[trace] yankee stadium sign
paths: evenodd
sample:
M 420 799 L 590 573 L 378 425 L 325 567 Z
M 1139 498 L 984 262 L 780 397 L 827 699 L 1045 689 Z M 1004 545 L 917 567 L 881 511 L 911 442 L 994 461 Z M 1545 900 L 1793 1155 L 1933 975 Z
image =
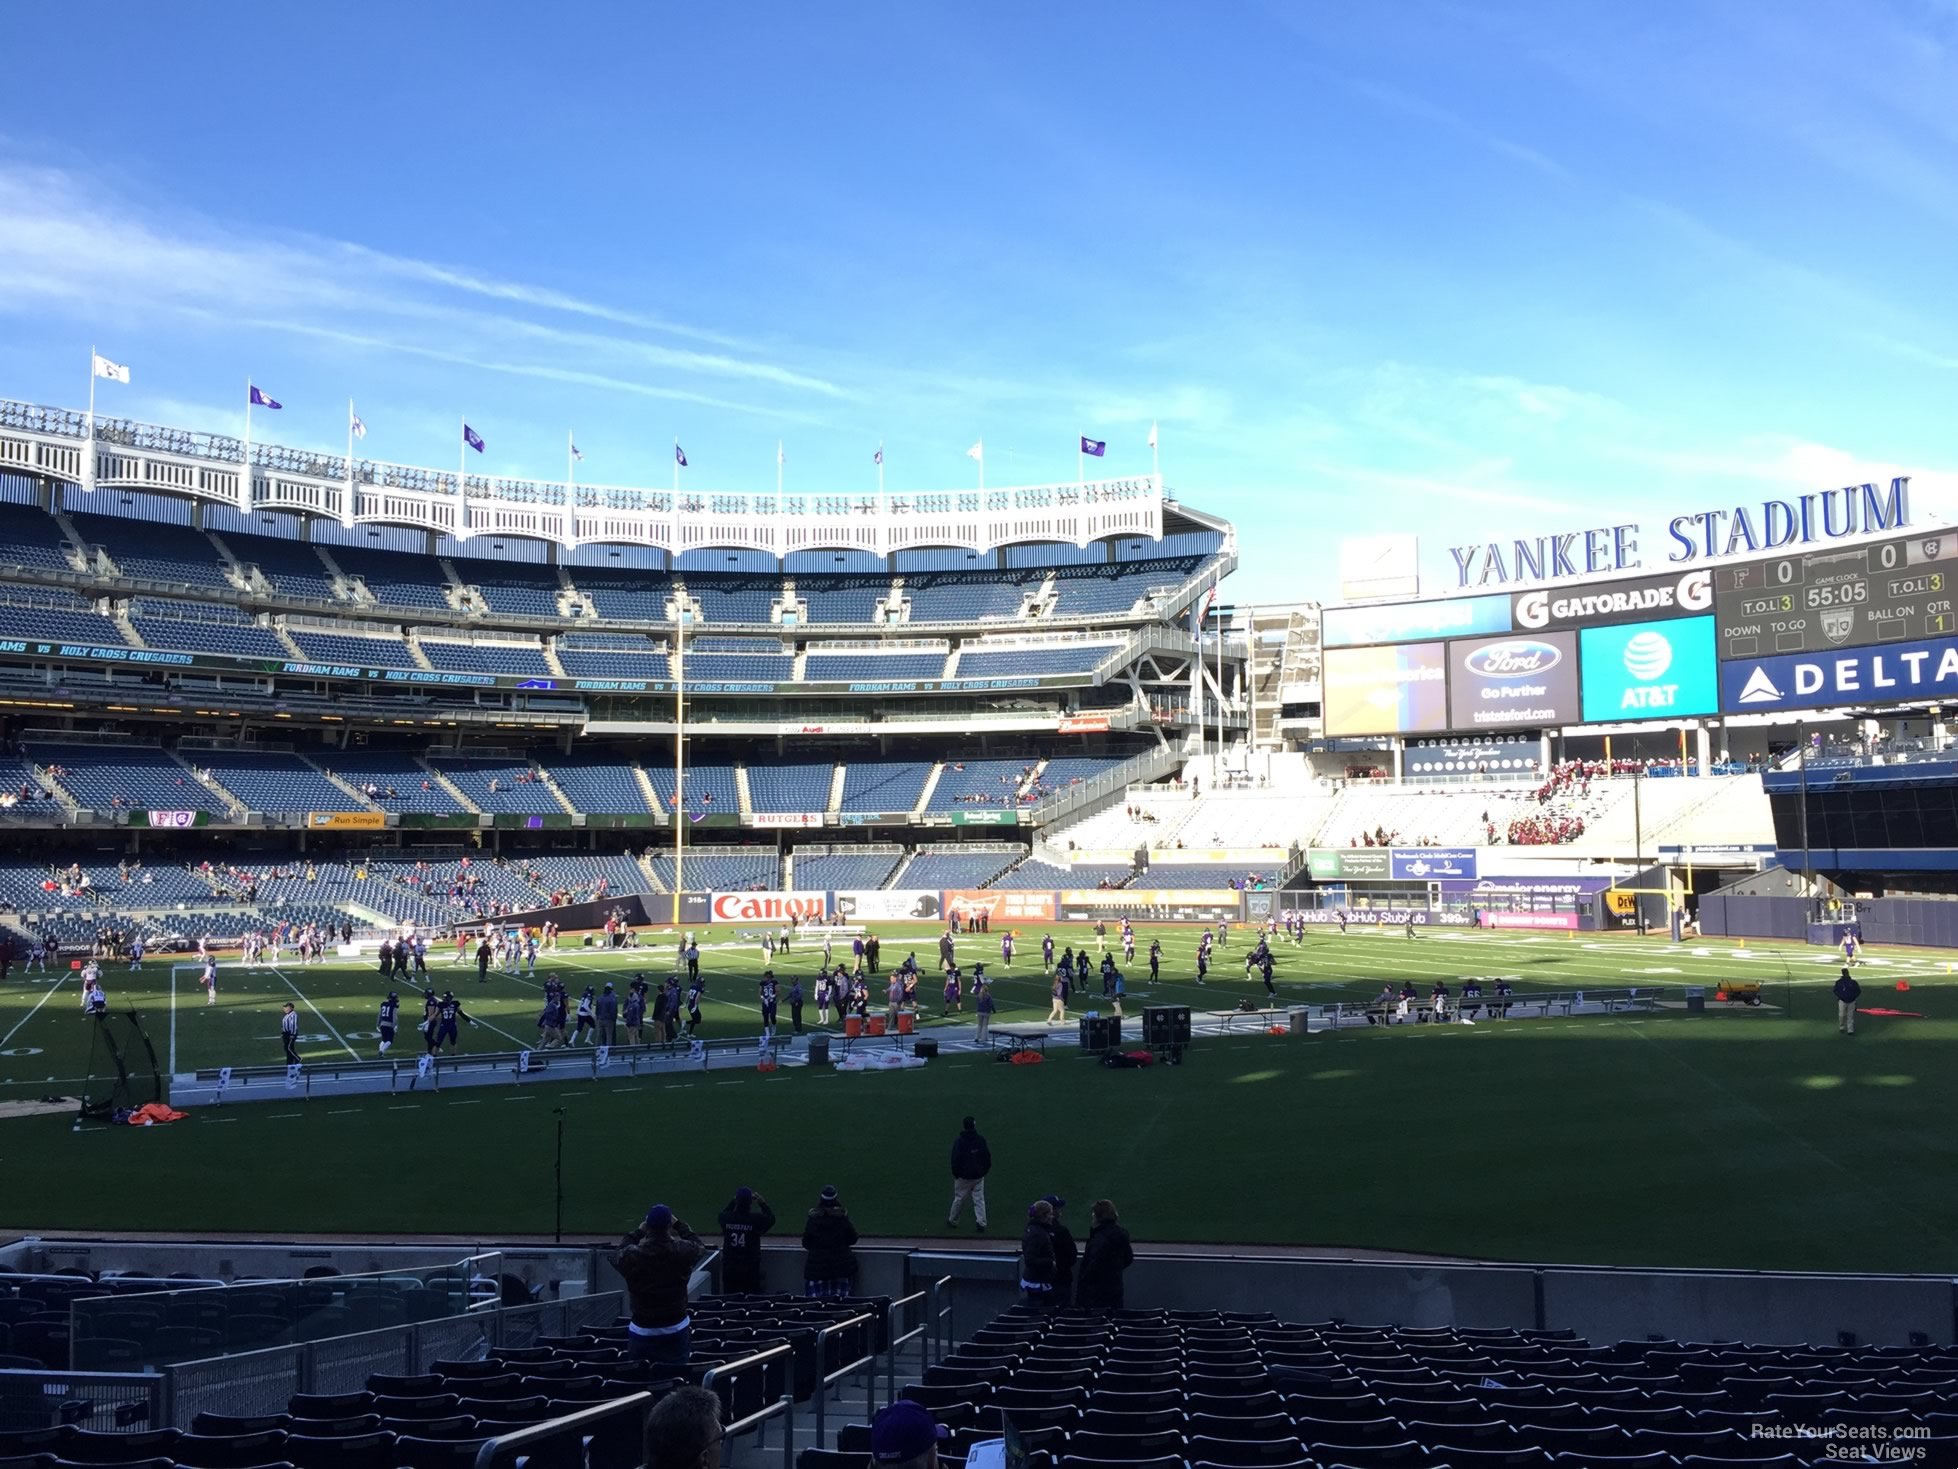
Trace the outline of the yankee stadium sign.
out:
M 1870 483 L 1752 505 L 1740 505 L 1673 517 L 1667 525 L 1667 561 L 1677 564 L 1811 544 L 1906 528 L 1909 522 L 1908 476 L 1899 476 L 1884 491 Z M 1452 547 L 1450 551 L 1460 590 L 1631 571 L 1642 567 L 1638 523 L 1624 523 L 1585 530 Z

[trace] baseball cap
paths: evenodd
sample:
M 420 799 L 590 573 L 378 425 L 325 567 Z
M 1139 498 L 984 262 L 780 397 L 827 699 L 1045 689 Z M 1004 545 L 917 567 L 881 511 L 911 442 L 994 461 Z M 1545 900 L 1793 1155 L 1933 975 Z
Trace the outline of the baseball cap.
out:
M 750 1201 L 754 1196 L 751 1188 L 744 1186 L 737 1189 L 735 1196 L 736 1200 L 744 1203 Z
M 1043 1197 L 1043 1201 L 1047 1203 L 1057 1211 L 1065 1208 L 1067 1202 L 1057 1195 L 1050 1194 Z
M 664 1204 L 656 1204 L 646 1213 L 645 1222 L 646 1227 L 656 1229 L 670 1226 L 674 1217 L 672 1210 Z
M 888 1405 L 876 1415 L 871 1428 L 871 1458 L 874 1463 L 899 1463 L 921 1456 L 936 1443 L 949 1439 L 949 1431 L 937 1423 L 921 1404 L 904 1398 Z

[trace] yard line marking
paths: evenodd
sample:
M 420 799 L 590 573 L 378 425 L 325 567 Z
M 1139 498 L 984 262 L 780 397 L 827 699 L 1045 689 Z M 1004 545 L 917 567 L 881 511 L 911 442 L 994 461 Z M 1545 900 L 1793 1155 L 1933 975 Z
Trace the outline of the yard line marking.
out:
M 279 978 L 295 996 L 304 1002 L 330 1033 L 355 1061 L 359 1061 L 363 1058 L 316 1006 L 313 1001 L 276 967 L 270 971 Z
M 354 1114 L 358 1109 L 349 1108 L 347 1109 L 333 1109 L 326 1114 L 330 1116 L 349 1115 Z
M 463 1099 L 449 1101 L 447 1105 L 455 1106 L 464 1105 L 476 1105 L 481 1104 L 482 1099 Z
M 64 973 L 56 981 L 28 1012 L 4 1037 L 0 1037 L 0 1049 L 4 1049 L 13 1038 L 34 1016 L 38 1011 L 66 982 L 68 975 Z
M 389 1110 L 414 1110 L 418 1108 L 419 1103 L 412 1103 L 410 1104 L 398 1104 L 390 1105 Z

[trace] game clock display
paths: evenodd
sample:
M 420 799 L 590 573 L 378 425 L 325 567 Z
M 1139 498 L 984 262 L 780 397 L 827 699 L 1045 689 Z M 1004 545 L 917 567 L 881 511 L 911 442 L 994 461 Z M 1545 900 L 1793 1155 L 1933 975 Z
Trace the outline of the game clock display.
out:
M 1937 637 L 1958 630 L 1958 609 L 1954 609 L 1952 590 L 1958 570 L 1958 533 L 1916 535 L 1846 550 L 1780 557 L 1719 568 L 1715 573 L 1715 605 L 1721 659 L 1728 660 Z

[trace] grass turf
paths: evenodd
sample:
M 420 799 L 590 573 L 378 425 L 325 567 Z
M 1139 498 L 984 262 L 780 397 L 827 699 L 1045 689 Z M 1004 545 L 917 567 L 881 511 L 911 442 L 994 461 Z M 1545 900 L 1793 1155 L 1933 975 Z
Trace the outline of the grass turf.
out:
M 1853 1040 L 1835 1033 L 1831 956 L 1798 947 L 1528 936 L 1330 932 L 1279 945 L 1280 1001 L 1370 997 L 1385 979 L 1515 974 L 1521 988 L 1677 987 L 1758 977 L 1778 1010 L 1539 1021 L 1199 1041 L 1182 1067 L 1111 1073 L 1065 1047 L 1042 1066 L 1009 1067 L 957 1053 L 906 1074 L 727 1073 L 199 1110 L 172 1128 L 75 1130 L 66 1116 L 0 1122 L 0 1171 L 32 1185 L 5 1190 L 0 1223 L 25 1228 L 504 1234 L 551 1229 L 554 1106 L 567 1114 L 565 1221 L 569 1232 L 613 1233 L 657 1198 L 706 1220 L 742 1182 L 760 1188 L 792 1220 L 825 1182 L 840 1186 L 866 1235 L 942 1234 L 948 1147 L 962 1114 L 976 1113 L 994 1148 L 994 1233 L 1012 1237 L 1022 1203 L 1043 1192 L 1116 1199 L 1139 1238 L 1251 1244 L 1301 1243 L 1571 1262 L 1945 1271 L 1958 1241 L 1958 1179 L 1949 1127 L 1958 1005 L 1940 955 L 1886 950 L 1862 966 L 1866 1005 L 1922 1012 L 1924 1019 L 1864 1016 Z M 367 1054 L 380 983 L 369 965 L 335 964 L 257 972 L 226 964 L 216 1007 L 180 982 L 173 1029 L 179 1067 L 276 1061 L 279 1004 L 298 993 L 308 1055 Z M 74 976 L 19 977 L 0 993 L 0 1098 L 74 1091 L 87 1061 Z M 1197 928 L 1147 929 L 1165 943 L 1164 979 L 1151 989 L 1144 964 L 1129 969 L 1131 1012 L 1148 999 L 1224 1009 L 1263 987 L 1241 981 L 1240 936 L 1201 991 L 1190 982 Z M 431 968 L 482 1020 L 463 1045 L 493 1051 L 533 1037 L 539 995 L 530 982 L 442 963 Z M 753 1033 L 758 946 L 706 947 L 708 1035 Z M 142 1008 L 166 1065 L 171 1036 L 168 964 L 154 959 L 141 976 L 109 967 L 111 1003 Z M 1010 974 L 993 963 L 1004 1023 L 1046 1013 L 1035 932 Z M 539 964 L 572 986 L 671 965 L 659 950 L 632 956 L 574 952 Z M 890 926 L 884 958 L 932 957 L 930 930 Z M 997 954 L 996 936 L 961 940 L 961 960 Z M 805 974 L 814 950 L 776 968 Z

